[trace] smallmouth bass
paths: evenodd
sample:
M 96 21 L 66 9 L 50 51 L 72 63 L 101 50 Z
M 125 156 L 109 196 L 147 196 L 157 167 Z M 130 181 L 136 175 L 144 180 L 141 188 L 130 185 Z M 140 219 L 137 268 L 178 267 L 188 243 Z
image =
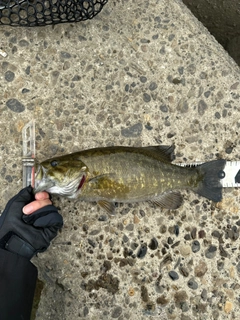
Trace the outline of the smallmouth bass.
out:
M 149 201 L 161 207 L 171 209 L 176 209 L 182 205 L 183 198 L 178 189 L 189 189 L 215 202 L 222 201 L 222 186 L 221 181 L 222 175 L 226 162 L 224 159 L 215 160 L 193 167 L 181 167 L 171 163 L 174 157 L 174 146 L 166 146 L 132 147 L 117 146 L 116 147 L 94 148 L 46 160 L 36 165 L 36 169 L 35 181 L 36 185 L 35 192 L 43 191 L 73 199 L 96 202 L 110 214 L 114 214 L 115 202 L 128 203 L 144 201 Z

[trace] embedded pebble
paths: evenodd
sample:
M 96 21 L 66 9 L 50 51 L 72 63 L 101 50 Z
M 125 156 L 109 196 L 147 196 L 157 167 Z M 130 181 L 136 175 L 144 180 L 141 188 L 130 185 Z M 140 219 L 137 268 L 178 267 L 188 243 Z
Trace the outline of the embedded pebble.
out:
M 177 291 L 174 295 L 174 299 L 177 307 L 180 308 L 181 308 L 182 304 L 186 301 L 188 300 L 188 296 L 186 292 L 184 290 L 181 290 Z
M 161 105 L 160 108 L 161 111 L 165 113 L 169 112 L 168 111 L 168 107 L 165 105 Z
M 198 285 L 196 281 L 192 278 L 187 282 L 188 287 L 191 289 L 196 290 L 198 287 Z
M 179 266 L 179 270 L 181 274 L 185 277 L 188 277 L 189 273 L 189 272 L 186 267 L 181 266 L 180 268 Z
M 188 245 L 181 245 L 179 248 L 180 253 L 184 256 L 188 256 L 191 252 L 191 247 Z
M 140 221 L 140 220 L 137 215 L 134 215 L 134 216 L 133 220 L 134 224 L 138 224 Z
M 147 286 L 142 285 L 141 288 L 141 297 L 144 302 L 148 302 L 149 298 L 148 291 L 146 287 Z
M 208 270 L 207 265 L 204 261 L 200 261 L 196 267 L 195 266 L 194 272 L 196 277 L 200 277 L 204 276 L 207 271 Z
M 208 107 L 204 100 L 200 100 L 198 106 L 198 112 L 200 116 L 204 115 L 204 114 Z
M 195 228 L 194 227 L 191 231 L 191 235 L 192 239 L 196 239 L 196 237 L 197 229 Z
M 217 248 L 216 246 L 212 246 L 212 245 L 205 251 L 205 255 L 208 259 L 212 259 L 216 256 Z
M 100 215 L 98 219 L 98 221 L 107 221 L 108 220 L 108 216 L 106 215 Z
M 83 310 L 84 317 L 85 317 L 89 314 L 89 310 L 87 306 L 85 306 Z
M 220 246 L 219 244 L 219 251 L 221 256 L 224 257 L 228 257 L 228 253 L 226 251 L 221 244 Z
M 229 301 L 226 301 L 224 306 L 224 310 L 226 313 L 230 313 L 232 311 L 233 307 L 233 303 Z
M 190 234 L 186 234 L 184 237 L 184 239 L 188 241 L 191 240 L 191 235 Z
M 29 42 L 24 39 L 20 40 L 19 43 L 20 47 L 25 47 L 29 46 Z
M 218 261 L 217 263 L 217 267 L 218 271 L 219 271 L 223 270 L 224 266 L 224 262 L 222 261 Z
M 140 80 L 142 83 L 146 83 L 147 82 L 147 78 L 145 76 L 141 76 L 140 79 Z
M 218 230 L 214 230 L 212 233 L 212 236 L 216 238 L 220 238 L 221 235 L 219 231 Z
M 198 240 L 194 240 L 196 241 L 193 241 L 191 246 L 192 250 L 192 252 L 196 253 L 197 252 L 200 250 L 200 244 Z
M 148 246 L 151 250 L 156 250 L 158 247 L 158 242 L 156 238 L 152 238 Z
M 156 82 L 151 82 L 149 88 L 149 90 L 153 91 L 154 90 L 158 87 L 158 86 Z
M 121 132 L 122 136 L 127 137 L 134 137 L 132 138 L 140 136 L 143 129 L 143 127 L 142 123 L 137 123 L 139 124 L 136 124 L 130 127 L 124 128 L 121 129 Z
M 187 113 L 189 108 L 188 103 L 187 101 L 182 98 L 182 100 L 181 98 L 177 106 L 177 110 L 178 110 L 182 113 Z
M 7 71 L 5 74 L 5 80 L 9 82 L 12 82 L 14 80 L 15 76 L 14 72 L 11 71 Z
M 137 254 L 137 257 L 140 259 L 144 258 L 145 254 L 146 256 L 147 250 L 147 245 L 146 244 L 142 244 Z
M 169 300 L 163 295 L 161 296 L 160 296 L 156 299 L 156 303 L 164 306 L 168 304 L 169 302 Z
M 201 239 L 206 237 L 206 232 L 204 230 L 200 230 L 198 233 L 199 238 Z
M 159 230 L 161 234 L 162 232 L 162 234 L 166 233 L 167 229 L 168 228 L 164 225 L 161 225 Z
M 205 301 L 207 300 L 207 290 L 204 288 L 201 294 L 201 298 Z
M 6 103 L 7 107 L 12 111 L 18 113 L 20 113 L 24 111 L 25 110 L 25 106 L 16 99 L 9 99 Z
M 168 273 L 170 278 L 174 281 L 179 279 L 179 277 L 178 273 L 174 271 L 171 271 Z
M 179 232 L 179 227 L 180 226 L 176 225 L 174 227 L 174 233 L 177 237 L 178 236 L 180 231 Z
M 180 243 L 180 241 L 176 241 L 175 243 L 171 245 L 171 248 L 173 248 L 177 247 Z M 186 251 L 188 250 L 186 249 L 185 249 Z
M 67 59 L 71 58 L 71 54 L 67 52 L 61 51 L 60 54 L 61 58 L 66 59 Z
M 112 319 L 113 318 L 117 318 L 121 316 L 120 315 L 122 314 L 122 307 L 118 306 L 116 306 L 113 310 L 111 314 Z
M 30 92 L 30 90 L 26 88 L 23 88 L 22 91 L 23 94 L 26 93 Z
M 151 97 L 148 93 L 144 93 L 143 96 L 144 103 L 145 102 L 150 102 L 151 101 Z

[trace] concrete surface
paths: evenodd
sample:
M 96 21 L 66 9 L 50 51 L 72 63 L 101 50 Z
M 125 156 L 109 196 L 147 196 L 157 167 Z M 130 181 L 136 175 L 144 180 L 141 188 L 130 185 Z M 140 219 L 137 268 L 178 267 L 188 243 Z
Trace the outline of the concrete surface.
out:
M 111 1 L 95 19 L 85 23 L 60 25 L 33 29 L 1 27 L 1 47 L 9 56 L 0 58 L 1 79 L 0 84 L 2 95 L 0 103 L 1 142 L 0 209 L 3 210 L 7 200 L 21 189 L 21 128 L 33 117 L 36 121 L 37 156 L 40 160 L 95 146 L 122 145 L 142 146 L 161 144 L 176 144 L 176 162 L 191 161 L 205 161 L 221 157 L 231 160 L 239 160 L 239 97 L 240 91 L 239 68 L 218 43 L 179 0 L 148 1 L 140 0 L 135 1 Z M 182 207 L 175 211 L 162 210 L 143 203 L 132 205 L 119 205 L 116 217 L 110 218 L 93 203 L 72 202 L 54 197 L 54 203 L 60 207 L 65 223 L 61 233 L 53 242 L 48 251 L 33 259 L 38 268 L 43 287 L 35 319 L 39 320 L 106 319 L 179 319 L 184 320 L 239 319 L 240 305 L 240 274 L 239 235 L 240 220 L 239 189 L 224 190 L 224 201 L 217 205 L 190 192 L 185 191 L 185 201 Z
M 230 0 L 232 1 L 224 0 L 182 0 L 188 7 L 197 18 L 203 23 L 219 42 L 228 52 L 240 66 L 240 39 L 240 2 L 237 0 Z

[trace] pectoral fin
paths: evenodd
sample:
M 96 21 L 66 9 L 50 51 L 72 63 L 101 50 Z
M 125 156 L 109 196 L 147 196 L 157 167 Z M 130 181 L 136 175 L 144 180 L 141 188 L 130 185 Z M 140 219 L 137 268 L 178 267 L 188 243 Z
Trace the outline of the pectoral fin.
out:
M 115 213 L 115 204 L 106 200 L 101 200 L 97 202 L 100 207 L 107 211 L 108 214 L 113 216 Z
M 154 204 L 163 208 L 170 209 L 176 209 L 180 207 L 183 201 L 183 199 L 182 195 L 178 192 L 172 191 L 174 192 L 163 193 L 156 198 L 149 201 Z

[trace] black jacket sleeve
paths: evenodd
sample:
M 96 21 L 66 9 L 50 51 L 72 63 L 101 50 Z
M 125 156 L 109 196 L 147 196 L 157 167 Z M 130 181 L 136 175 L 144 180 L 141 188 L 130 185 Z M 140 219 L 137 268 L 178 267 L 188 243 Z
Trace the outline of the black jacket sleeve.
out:
M 37 277 L 37 268 L 27 259 L 18 255 L 5 250 L 0 249 L 0 320 L 28 320 L 30 319 L 33 300 Z

